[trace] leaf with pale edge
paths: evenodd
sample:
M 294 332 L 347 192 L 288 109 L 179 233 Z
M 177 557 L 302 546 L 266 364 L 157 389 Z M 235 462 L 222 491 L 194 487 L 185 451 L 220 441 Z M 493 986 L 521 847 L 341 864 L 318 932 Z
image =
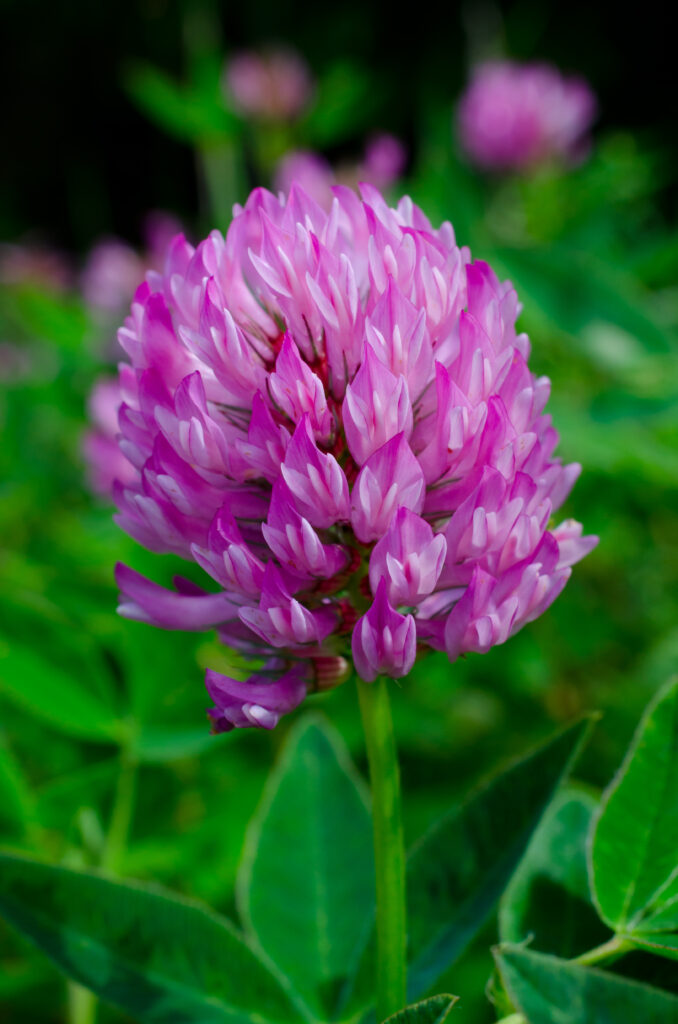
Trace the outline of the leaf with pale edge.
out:
M 590 871 L 594 898 L 602 918 L 618 933 L 631 936 L 635 933 L 676 932 L 678 928 L 678 679 L 659 692 L 646 711 L 622 766 L 603 796 L 594 826 L 590 850 Z
M 444 1024 L 450 1011 L 457 1000 L 456 996 L 444 994 L 435 996 L 407 1007 L 386 1019 L 385 1024 Z
M 600 920 L 591 901 L 587 874 L 586 841 L 592 816 L 597 806 L 597 800 L 589 793 L 567 785 L 558 792 L 547 809 L 512 879 L 502 897 L 499 910 L 499 934 L 502 942 L 520 943 L 530 938 L 532 948 L 567 958 L 571 958 L 603 943 L 611 937 L 609 930 Z
M 263 949 L 290 980 L 315 1013 L 323 1017 L 334 1008 L 339 987 L 354 964 L 357 950 L 361 949 L 374 912 L 374 870 L 371 823 L 366 794 L 338 734 L 320 718 L 304 718 L 290 734 L 280 760 L 266 786 L 262 802 L 248 830 L 237 886 L 238 903 L 244 921 Z
M 495 950 L 495 957 L 505 985 L 515 1005 L 525 1016 L 530 1024 L 637 1024 L 678 1024 L 678 997 L 643 984 L 523 948 L 507 946 Z
M 252 1021 L 297 1024 L 303 1017 L 290 994 L 229 922 L 198 905 L 154 888 L 109 880 L 92 873 L 59 868 L 9 854 L 0 854 L 0 914 L 53 960 L 70 977 L 145 1024 L 248 1024 Z
M 411 999 L 427 990 L 461 954 L 486 920 L 505 888 L 558 784 L 569 770 L 590 728 L 590 719 L 584 719 L 569 727 L 522 760 L 516 762 L 458 808 L 454 809 L 432 828 L 413 849 L 408 864 L 409 956 L 410 960 L 409 993 Z
M 408 998 L 415 999 L 427 991 L 444 971 L 456 961 L 486 921 L 508 883 L 561 779 L 565 776 L 589 733 L 592 719 L 586 718 L 574 723 L 520 761 L 513 764 L 436 823 L 412 849 L 407 866 L 408 931 Z M 338 1013 L 345 1014 L 372 1001 L 375 970 L 374 939 L 372 935 L 355 977 L 350 977 L 338 1003 Z

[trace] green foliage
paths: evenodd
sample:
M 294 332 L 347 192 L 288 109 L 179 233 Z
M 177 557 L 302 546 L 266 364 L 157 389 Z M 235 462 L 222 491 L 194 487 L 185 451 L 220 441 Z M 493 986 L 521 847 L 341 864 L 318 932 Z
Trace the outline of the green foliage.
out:
M 599 945 L 609 937 L 609 931 L 600 921 L 591 901 L 589 890 L 586 857 L 586 841 L 597 800 L 589 793 L 569 786 L 557 793 L 544 815 L 523 858 L 502 899 L 499 915 L 499 933 L 502 941 L 516 944 L 529 940 L 532 948 L 570 958 Z
M 412 1005 L 386 1019 L 393 1024 L 443 1024 L 452 1008 L 457 1000 L 455 996 L 445 995 L 438 995 Z
M 268 955 L 290 979 L 316 1015 L 329 1014 L 334 1007 L 340 985 L 353 964 L 374 914 L 374 868 L 371 825 L 366 793 L 349 760 L 339 735 L 320 719 L 305 718 L 290 735 L 279 762 L 266 787 L 262 803 L 249 828 L 238 883 L 239 906 L 250 931 Z
M 0 911 L 7 918 L 74 979 L 147 1024 L 193 1024 L 198 1020 L 207 1024 L 243 1024 L 247 1021 L 298 1022 L 299 1012 L 280 983 L 229 923 L 199 906 L 154 889 L 110 880 L 92 874 L 53 867 L 0 853 Z
M 160 70 L 147 64 L 135 64 L 128 68 L 124 77 L 125 88 L 136 105 L 154 122 L 162 129 L 184 142 L 200 144 L 232 137 L 239 129 L 239 122 L 225 106 L 220 89 L 220 67 L 212 67 L 198 84 L 182 86 Z
M 593 835 L 591 854 L 591 873 L 593 890 L 601 915 L 616 932 L 626 935 L 651 933 L 646 937 L 660 949 L 664 943 L 663 933 L 678 932 L 678 679 L 659 693 L 646 712 L 624 762 L 612 783 L 603 796 Z M 678 935 L 665 937 L 669 955 L 674 955 Z
M 20 825 L 31 820 L 34 814 L 34 801 L 28 782 L 23 774 L 20 766 L 14 757 L 0 730 L 0 824 L 12 823 Z
M 99 742 L 114 740 L 120 733 L 120 725 L 113 711 L 105 706 L 87 686 L 86 680 L 78 681 L 59 671 L 54 664 L 43 658 L 37 651 L 10 644 L 0 637 L 0 692 L 55 727 L 70 735 Z
M 632 1021 L 644 1024 L 670 1024 L 678 1019 L 678 997 L 648 986 L 522 948 L 506 946 L 499 949 L 495 955 L 502 975 L 515 1004 L 531 1024 L 627 1024 Z
M 555 789 L 575 760 L 590 724 L 584 721 L 570 727 L 530 755 L 506 770 L 460 807 L 451 811 L 422 838 L 410 855 L 408 866 L 409 952 L 410 968 L 408 987 L 412 997 L 426 991 L 447 967 L 456 960 L 487 919 L 516 867 Z
M 318 82 L 316 100 L 312 108 L 303 120 L 300 127 L 305 137 L 306 144 L 313 147 L 323 148 L 345 141 L 370 122 L 379 101 L 379 90 L 377 85 L 364 67 L 351 61 L 337 61 L 330 66 Z

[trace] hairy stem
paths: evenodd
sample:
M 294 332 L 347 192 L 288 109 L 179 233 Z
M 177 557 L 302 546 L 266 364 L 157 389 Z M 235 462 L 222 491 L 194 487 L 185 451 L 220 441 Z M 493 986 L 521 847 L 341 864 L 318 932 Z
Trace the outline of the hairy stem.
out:
M 387 679 L 379 678 L 373 683 L 357 682 L 370 771 L 376 879 L 377 966 L 376 989 L 377 1020 L 382 1021 L 406 1005 L 406 939 L 405 860 L 401 813 L 399 767 L 389 701 Z

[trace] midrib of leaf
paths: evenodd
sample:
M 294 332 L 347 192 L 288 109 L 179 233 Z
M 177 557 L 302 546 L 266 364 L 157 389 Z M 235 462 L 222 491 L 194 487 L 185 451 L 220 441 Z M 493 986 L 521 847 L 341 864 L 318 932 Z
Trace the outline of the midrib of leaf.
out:
M 314 890 L 314 922 L 317 939 L 317 947 L 321 978 L 329 977 L 328 970 L 331 964 L 331 944 L 329 936 L 327 903 L 328 899 L 328 890 L 323 871 L 325 861 L 320 821 L 321 815 L 311 814 L 309 825 L 309 840 L 312 852 L 312 863 L 314 867 L 312 878 Z M 318 782 L 318 762 L 312 751 L 306 751 L 304 755 L 309 801 L 309 807 L 316 807 L 320 804 L 316 798 L 320 796 Z
M 293 750 L 287 748 L 280 761 L 275 774 L 266 781 L 262 801 L 246 833 L 240 867 L 236 880 L 236 901 L 241 920 L 245 927 L 250 941 L 256 948 L 257 953 L 298 1011 L 303 1019 L 310 1024 L 315 1024 L 316 1016 L 291 981 L 263 947 L 253 920 L 250 896 L 252 885 L 252 877 L 258 853 L 258 846 L 264 825 L 277 797 L 286 772 L 292 759 Z
M 655 915 L 674 906 L 678 901 L 678 891 L 669 899 L 665 901 L 662 900 L 662 894 L 674 884 L 678 879 L 678 866 L 674 870 L 652 896 L 644 908 L 645 911 L 640 921 L 634 921 L 633 925 L 634 927 L 646 920 L 650 919 Z M 672 929 L 661 929 L 667 931 Z
M 174 993 L 187 995 L 191 1002 L 197 1005 L 228 1012 L 235 1014 L 244 1022 L 250 1021 L 256 1024 L 277 1024 L 276 1020 L 235 1006 L 220 997 L 208 997 L 199 991 L 196 999 L 196 990 L 174 980 L 154 970 L 140 971 L 135 961 L 126 958 L 118 953 L 111 953 L 109 948 L 99 941 L 88 936 L 69 925 L 61 926 L 57 929 L 52 923 L 52 919 L 36 911 L 31 911 L 32 916 L 49 934 L 57 936 L 63 935 L 77 941 L 79 947 L 105 953 L 110 959 L 126 968 L 135 976 L 148 979 Z M 232 937 L 239 941 L 235 932 L 231 931 L 223 922 L 218 922 Z M 39 946 L 33 938 L 32 943 Z

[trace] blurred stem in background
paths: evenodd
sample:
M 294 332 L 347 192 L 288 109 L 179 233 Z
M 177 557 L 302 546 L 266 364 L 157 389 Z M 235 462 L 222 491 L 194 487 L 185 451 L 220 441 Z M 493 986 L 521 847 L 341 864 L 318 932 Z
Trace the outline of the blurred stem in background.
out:
M 120 750 L 119 768 L 107 835 L 100 861 L 100 869 L 110 875 L 118 874 L 121 868 L 133 818 L 137 786 L 137 775 L 138 763 L 131 749 L 132 743 L 127 739 Z M 68 1024 L 94 1024 L 97 1016 L 98 998 L 93 992 L 74 983 L 68 983 Z
M 383 1021 L 406 1005 L 406 936 L 405 859 L 401 807 L 399 766 L 389 699 L 387 678 L 379 677 L 372 683 L 357 682 L 370 773 L 376 881 L 377 975 L 376 1007 L 378 1020 Z
M 204 142 L 197 147 L 199 176 L 202 192 L 203 216 L 211 229 L 217 227 L 224 235 L 232 218 L 233 204 L 243 198 L 243 181 L 241 152 L 237 141 L 225 140 Z
M 245 182 L 241 140 L 232 122 L 233 132 L 224 131 L 196 142 L 196 156 L 198 167 L 198 178 L 201 191 L 202 215 L 209 229 L 218 227 L 224 234 L 232 217 L 233 203 L 244 200 Z M 187 68 L 191 82 L 200 92 L 219 91 L 225 49 L 215 6 L 212 0 L 202 0 L 198 3 L 185 4 L 183 27 L 183 37 Z

